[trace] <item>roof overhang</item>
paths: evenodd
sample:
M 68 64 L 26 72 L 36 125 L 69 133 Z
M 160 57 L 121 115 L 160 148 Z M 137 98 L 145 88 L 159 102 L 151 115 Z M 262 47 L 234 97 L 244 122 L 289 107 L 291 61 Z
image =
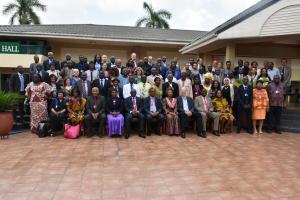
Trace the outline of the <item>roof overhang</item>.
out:
M 29 32 L 31 33 L 21 32 L 23 33 L 15 32 L 0 32 L 0 36 L 9 37 L 21 37 L 36 38 L 57 39 L 69 39 L 73 40 L 90 41 L 107 42 L 116 43 L 137 44 L 150 44 L 165 45 L 177 47 L 179 46 L 181 47 L 188 44 L 189 42 L 180 41 L 162 40 L 141 39 L 133 39 L 121 38 L 97 37 L 90 35 L 65 34 L 42 33 L 37 33 Z

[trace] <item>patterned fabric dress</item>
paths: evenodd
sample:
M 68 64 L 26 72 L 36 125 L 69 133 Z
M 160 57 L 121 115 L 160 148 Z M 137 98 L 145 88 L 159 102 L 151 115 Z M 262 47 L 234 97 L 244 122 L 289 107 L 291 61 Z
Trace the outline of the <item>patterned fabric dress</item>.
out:
M 177 110 L 177 102 L 175 98 L 170 98 L 172 99 L 166 98 L 163 101 L 163 107 L 165 111 L 166 115 L 166 133 L 170 135 L 174 135 L 172 134 L 178 135 L 179 133 L 179 122 Z
M 223 119 L 233 121 L 235 119 L 232 113 L 232 111 L 226 99 L 224 98 L 214 98 L 212 101 L 212 102 L 214 106 L 216 111 L 220 113 L 220 121 L 225 120 Z
M 30 108 L 31 112 L 30 119 L 30 123 L 31 131 L 35 133 L 37 133 L 38 124 L 42 121 L 47 120 L 48 116 L 47 105 L 47 99 L 50 95 L 52 91 L 52 87 L 48 84 L 44 82 L 43 82 L 36 84 L 32 82 L 30 83 L 29 83 L 25 90 L 30 100 Z
M 264 89 L 259 90 L 257 89 L 253 89 L 253 111 L 252 118 L 255 120 L 264 120 L 266 116 L 266 110 L 269 104 L 269 100 L 267 91 Z
M 78 98 L 70 97 L 67 101 L 66 106 L 70 108 L 74 113 L 68 113 L 67 118 L 69 123 L 73 125 L 76 125 L 81 123 L 84 119 L 84 114 L 82 113 L 84 110 L 86 102 L 86 99 L 84 98 Z

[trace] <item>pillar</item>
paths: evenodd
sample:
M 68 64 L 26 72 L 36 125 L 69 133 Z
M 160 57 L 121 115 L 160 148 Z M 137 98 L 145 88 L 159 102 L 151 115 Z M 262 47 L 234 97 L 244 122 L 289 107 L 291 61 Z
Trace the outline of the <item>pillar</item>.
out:
M 226 47 L 226 52 L 224 64 L 226 61 L 231 61 L 232 65 L 234 65 L 235 61 L 236 53 L 236 49 L 235 44 L 229 43 L 231 44 L 227 44 Z

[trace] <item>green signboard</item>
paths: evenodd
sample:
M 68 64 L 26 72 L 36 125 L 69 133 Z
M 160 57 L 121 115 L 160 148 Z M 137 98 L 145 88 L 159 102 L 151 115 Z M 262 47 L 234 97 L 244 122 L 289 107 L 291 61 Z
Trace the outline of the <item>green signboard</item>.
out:
M 16 42 L 0 42 L 0 53 L 16 54 L 20 53 L 20 43 Z

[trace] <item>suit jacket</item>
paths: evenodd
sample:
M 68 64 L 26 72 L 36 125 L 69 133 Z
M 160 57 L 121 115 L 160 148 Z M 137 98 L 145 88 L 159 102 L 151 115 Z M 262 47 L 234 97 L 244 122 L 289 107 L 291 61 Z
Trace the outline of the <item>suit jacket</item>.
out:
M 132 98 L 131 96 L 127 98 L 126 98 L 124 102 L 124 105 L 125 113 L 130 113 L 133 109 L 133 105 Z M 138 97 L 134 97 L 136 98 L 136 102 L 137 110 L 138 111 L 141 113 L 143 109 L 142 104 L 142 102 L 140 98 Z
M 86 106 L 86 111 L 90 114 L 95 113 L 104 114 L 105 112 L 105 106 L 106 108 L 105 102 L 105 98 L 102 96 L 98 96 L 96 102 L 94 102 L 94 98 L 93 96 L 89 96 L 87 99 Z
M 197 96 L 194 101 L 195 109 L 198 112 L 205 112 L 205 108 L 204 104 L 205 105 L 204 101 L 202 97 L 204 96 L 201 95 L 199 96 Z M 207 103 L 207 107 L 208 111 L 212 112 L 214 111 L 214 107 L 212 103 L 211 98 L 207 96 L 205 98 Z
M 108 115 L 111 112 L 118 112 L 122 113 L 123 109 L 123 100 L 120 98 L 115 98 L 114 101 L 115 99 L 115 103 L 113 103 L 113 99 L 110 98 L 108 98 L 108 100 L 106 102 L 106 111 Z
M 77 86 L 80 92 L 81 96 L 83 95 L 83 86 L 82 82 L 83 82 L 81 79 L 77 81 L 75 85 L 76 86 Z M 91 96 L 91 91 L 92 87 L 91 86 L 91 82 L 87 80 L 86 79 L 87 83 L 87 88 L 88 86 L 87 95 L 90 96 Z
M 291 82 L 291 68 L 289 67 L 284 67 L 284 71 L 283 72 L 283 67 L 280 67 L 279 69 L 281 77 L 282 82 L 284 85 L 285 86 L 290 86 Z
M 83 71 L 85 71 L 89 69 L 89 65 L 87 63 L 83 62 L 83 63 L 80 62 L 74 65 L 76 66 L 74 68 L 78 69 L 80 72 L 81 73 Z
M 43 69 L 46 71 L 50 69 L 50 66 L 49 59 L 48 59 L 44 61 L 43 64 Z M 52 63 L 53 61 L 55 64 L 56 69 L 60 70 L 60 66 L 59 61 L 53 59 Z
M 104 84 L 102 88 L 101 86 L 99 77 L 98 79 L 95 79 L 92 83 L 92 87 L 97 87 L 99 89 L 100 95 L 105 96 L 103 97 L 107 97 L 108 93 L 109 85 L 110 85 L 108 80 L 106 79 L 104 79 Z
M 36 71 L 36 73 L 39 73 L 41 75 L 42 81 L 47 82 L 49 81 L 49 75 L 46 71 L 42 69 L 40 72 Z M 33 74 L 29 75 L 32 77 L 33 77 Z
M 178 97 L 177 98 L 177 107 L 178 113 L 184 113 L 185 111 L 184 112 L 183 100 L 181 96 L 180 96 Z M 186 96 L 188 105 L 189 111 L 194 112 L 194 103 L 192 98 L 188 96 Z
M 244 105 L 250 105 L 251 108 L 252 105 L 252 101 L 253 97 L 252 99 L 253 93 L 252 88 L 249 84 L 247 87 L 247 90 L 245 90 L 243 85 L 241 85 L 238 89 L 237 95 L 238 101 L 237 99 L 238 103 L 238 107 L 241 108 L 243 108 Z
M 119 87 L 117 89 L 118 94 L 120 99 L 123 99 L 123 88 Z M 110 99 L 111 95 L 111 92 L 113 88 L 114 87 L 110 87 L 109 90 L 108 96 Z
M 12 74 L 9 80 L 9 91 L 12 92 L 18 92 L 16 93 L 20 92 L 21 83 L 20 80 L 18 73 L 16 74 Z M 23 73 L 24 85 L 24 92 L 26 87 L 29 82 L 28 76 L 24 74 Z
M 179 96 L 179 88 L 177 83 L 172 82 L 173 93 L 173 97 L 176 98 Z M 166 83 L 163 83 L 162 88 L 162 92 L 163 92 L 162 96 L 164 99 L 167 95 L 167 92 L 166 92 L 169 87 L 169 82 L 164 82 Z
M 150 114 L 151 112 L 150 113 L 151 102 L 151 98 L 150 96 L 146 98 L 145 98 L 143 102 L 143 109 L 145 114 Z M 162 103 L 161 100 L 156 97 L 153 98 L 155 98 L 156 112 L 161 113 L 162 113 L 163 109 L 162 107 Z

